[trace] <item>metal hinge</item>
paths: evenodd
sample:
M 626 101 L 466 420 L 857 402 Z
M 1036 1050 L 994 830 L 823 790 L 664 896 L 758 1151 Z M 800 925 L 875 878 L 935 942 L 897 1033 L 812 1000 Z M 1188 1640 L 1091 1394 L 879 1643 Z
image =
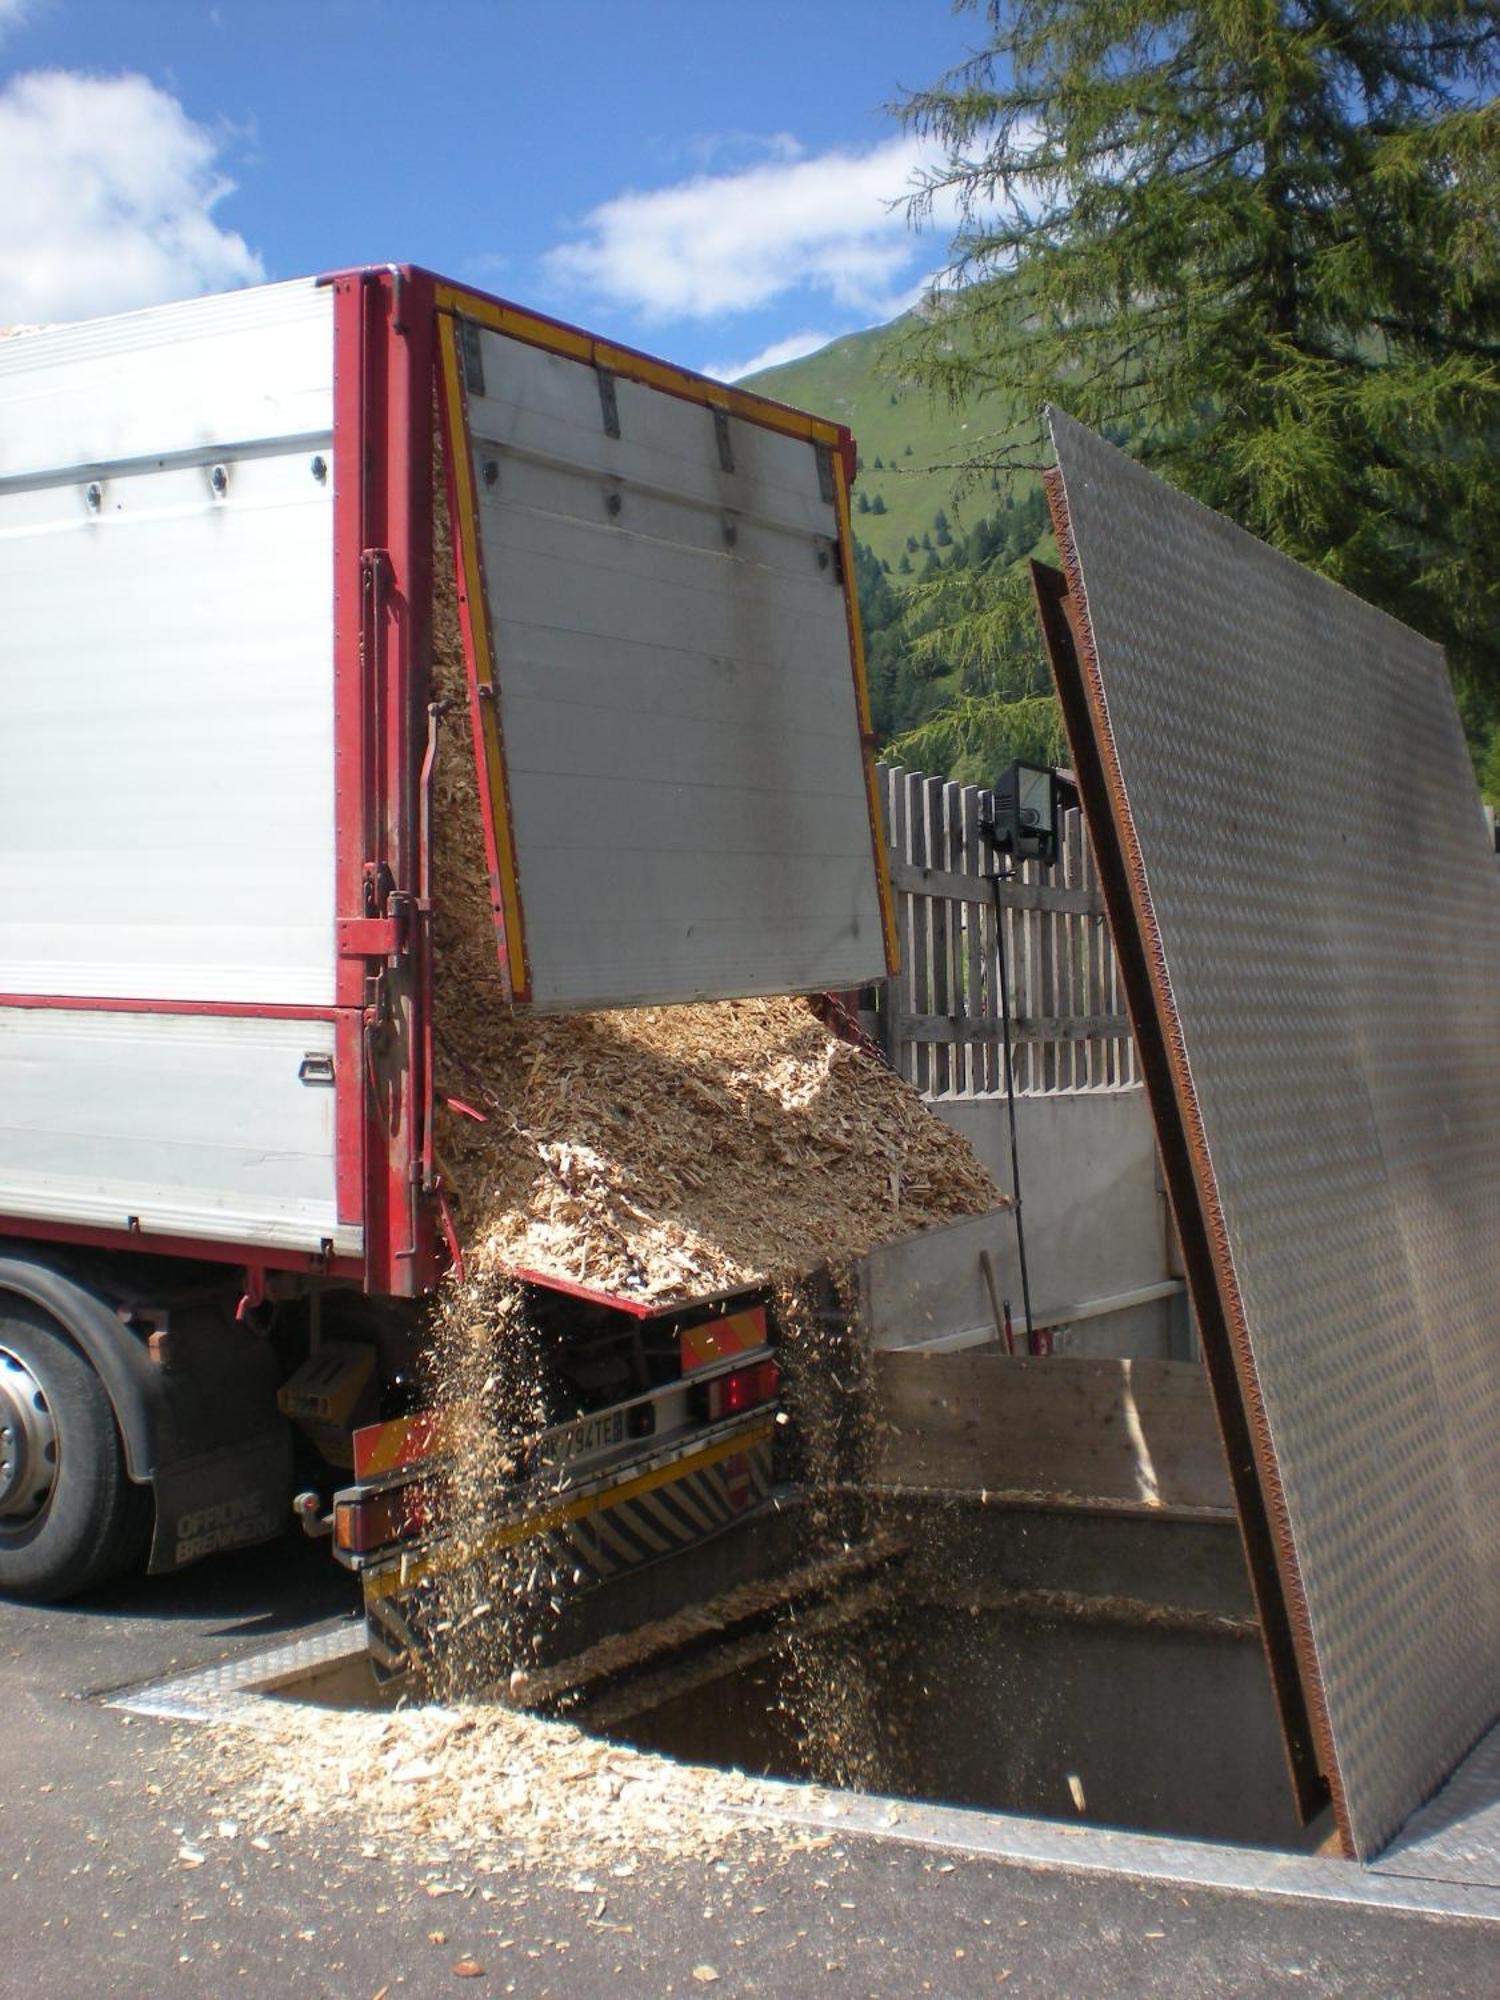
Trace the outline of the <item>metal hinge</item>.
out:
M 336 926 L 338 953 L 341 958 L 393 958 L 403 954 L 408 950 L 409 898 L 391 896 L 387 914 L 339 920 Z
M 720 469 L 728 474 L 734 472 L 735 464 L 728 412 L 716 408 L 712 412 Z
M 601 366 L 596 366 L 596 372 L 603 424 L 606 435 L 612 438 L 620 438 L 621 432 L 615 377 L 612 372 Z
M 479 324 L 472 320 L 460 317 L 457 323 L 463 362 L 466 389 L 470 395 L 483 396 L 485 392 L 485 381 Z
M 367 1038 L 378 1037 L 395 1017 L 395 1006 L 390 975 L 387 968 L 383 966 L 367 979 L 364 1018 Z

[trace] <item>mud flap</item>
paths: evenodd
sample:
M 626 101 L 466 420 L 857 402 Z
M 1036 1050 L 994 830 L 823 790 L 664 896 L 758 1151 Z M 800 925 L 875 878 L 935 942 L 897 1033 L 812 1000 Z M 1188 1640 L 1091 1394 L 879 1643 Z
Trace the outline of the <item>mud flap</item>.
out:
M 290 1526 L 293 1483 L 291 1432 L 284 1426 L 255 1439 L 158 1468 L 153 1476 L 156 1501 L 156 1525 L 148 1568 L 152 1574 L 176 1569 L 211 1554 L 277 1538 Z

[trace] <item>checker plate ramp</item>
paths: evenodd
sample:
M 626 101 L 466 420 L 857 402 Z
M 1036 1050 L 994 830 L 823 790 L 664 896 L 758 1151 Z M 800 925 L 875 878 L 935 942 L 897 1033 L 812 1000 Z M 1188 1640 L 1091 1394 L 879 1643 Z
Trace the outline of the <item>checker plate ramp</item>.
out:
M 1433 1793 L 1500 1713 L 1500 887 L 1440 649 L 1171 489 L 1072 420 L 1054 411 L 1050 495 L 1068 582 L 1061 597 L 1037 571 L 1038 599 L 1121 956 L 1258 1594 L 1294 1772 L 1304 1809 L 1316 1804 L 1315 1766 L 1328 1782 L 1347 1851 L 1368 1858 Z
M 1381 1873 L 1454 1884 L 1467 1883 L 1500 1889 L 1500 1727 L 1495 1728 L 1472 1750 L 1438 1794 L 1412 1816 L 1392 1843 L 1372 1865 Z

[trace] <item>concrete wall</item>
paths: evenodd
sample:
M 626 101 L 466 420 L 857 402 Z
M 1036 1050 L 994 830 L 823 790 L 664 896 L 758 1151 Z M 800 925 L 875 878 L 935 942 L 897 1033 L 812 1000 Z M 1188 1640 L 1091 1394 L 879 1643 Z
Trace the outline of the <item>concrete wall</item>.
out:
M 1053 1327 L 1055 1352 L 1185 1357 L 1194 1352 L 1157 1169 L 1154 1135 L 1143 1089 L 1018 1097 L 1016 1110 L 1033 1325 Z M 1022 1331 L 1022 1295 L 1014 1218 L 1004 1214 L 957 1224 L 871 1253 L 865 1268 L 865 1312 L 876 1346 L 963 1345 L 994 1337 L 994 1321 L 979 1261 L 980 1250 L 989 1250 L 1000 1298 L 1009 1299 L 1018 1342 Z M 1011 1191 L 1009 1131 L 1003 1098 L 934 1099 L 931 1108 L 968 1138 L 1004 1192 Z

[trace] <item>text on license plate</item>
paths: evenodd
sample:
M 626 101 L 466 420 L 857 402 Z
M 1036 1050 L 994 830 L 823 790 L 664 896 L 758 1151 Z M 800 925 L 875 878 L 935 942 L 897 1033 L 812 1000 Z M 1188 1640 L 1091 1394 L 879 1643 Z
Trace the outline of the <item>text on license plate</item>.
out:
M 625 1437 L 625 1417 L 623 1411 L 616 1410 L 585 1418 L 570 1428 L 559 1441 L 561 1458 L 569 1459 L 592 1454 L 619 1444 Z

